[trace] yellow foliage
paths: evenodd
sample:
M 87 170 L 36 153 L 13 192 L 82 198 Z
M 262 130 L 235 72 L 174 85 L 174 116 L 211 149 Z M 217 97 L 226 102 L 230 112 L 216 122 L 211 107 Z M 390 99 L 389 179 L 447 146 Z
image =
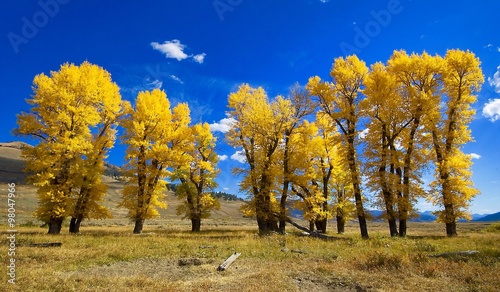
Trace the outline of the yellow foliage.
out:
M 157 208 L 167 208 L 164 200 L 166 188 L 166 179 L 170 174 L 169 169 L 174 169 L 185 160 L 184 153 L 192 147 L 189 143 L 191 133 L 189 127 L 189 109 L 187 104 L 180 104 L 171 110 L 169 101 L 164 91 L 156 89 L 152 91 L 140 92 L 137 97 L 135 107 L 128 118 L 124 120 L 122 124 L 125 129 L 123 140 L 128 146 L 126 153 L 127 165 L 127 182 L 120 205 L 126 207 L 129 211 L 128 216 L 133 220 L 143 220 L 158 216 Z
M 216 166 L 218 161 L 218 157 L 215 151 L 216 139 L 212 134 L 208 122 L 201 124 L 197 124 L 191 127 L 191 133 L 190 142 L 192 146 L 189 151 L 184 154 L 185 159 L 183 163 L 178 165 L 172 177 L 181 181 L 181 185 L 177 188 L 177 195 L 185 200 L 183 204 L 178 206 L 177 213 L 179 215 L 184 214 L 184 218 L 195 219 L 201 219 L 208 218 L 212 209 L 220 210 L 220 205 L 217 199 L 209 194 L 208 191 L 213 190 L 216 186 L 215 179 L 219 172 Z
M 34 148 L 25 148 L 22 153 L 27 162 L 26 170 L 35 174 L 28 179 L 38 187 L 39 205 L 36 214 L 39 219 L 46 221 L 57 218 L 63 218 L 71 214 L 75 207 L 74 203 L 79 195 L 77 190 L 85 187 L 93 190 L 88 201 L 93 207 L 83 212 L 85 217 L 94 217 L 90 212 L 99 210 L 99 214 L 107 214 L 98 204 L 104 193 L 103 187 L 94 179 L 89 180 L 90 176 L 97 177 L 102 170 L 99 166 L 105 156 L 105 150 L 113 146 L 117 116 L 125 105 L 122 103 L 118 86 L 112 81 L 109 72 L 98 66 L 85 62 L 78 66 L 66 63 L 62 65 L 59 71 L 52 71 L 49 76 L 42 73 L 35 77 L 33 83 L 33 98 L 26 101 L 32 106 L 30 112 L 24 112 L 18 115 L 18 125 L 17 134 L 33 137 L 41 141 Z M 104 125 L 110 129 L 101 136 L 94 136 Z

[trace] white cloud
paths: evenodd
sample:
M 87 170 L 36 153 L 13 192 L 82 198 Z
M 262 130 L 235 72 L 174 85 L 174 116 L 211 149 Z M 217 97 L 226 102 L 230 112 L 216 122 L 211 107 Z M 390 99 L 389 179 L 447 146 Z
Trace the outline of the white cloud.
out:
M 360 139 L 364 139 L 369 132 L 369 130 L 370 129 L 366 128 L 360 132 L 359 133 L 358 135 Z
M 229 191 L 229 188 L 226 187 L 222 189 L 225 191 Z
M 144 83 L 144 88 L 135 87 L 132 89 L 138 91 L 142 90 L 162 89 L 163 82 L 159 80 L 155 79 L 156 80 L 152 80 L 149 78 L 147 78 Z
M 184 84 L 184 83 L 180 78 L 175 75 L 170 75 L 169 77 L 173 80 L 179 82 L 180 84 Z
M 159 51 L 165 54 L 167 58 L 173 58 L 178 60 L 179 61 L 188 58 L 188 55 L 184 53 L 185 45 L 181 44 L 179 40 L 175 39 L 171 41 L 166 41 L 162 44 L 160 44 L 156 42 L 152 42 L 151 45 L 154 49 Z
M 226 155 L 218 155 L 219 162 L 220 161 L 224 161 L 228 159 L 228 156 Z
M 494 77 L 489 77 L 488 80 L 489 84 L 493 87 L 496 93 L 500 93 L 500 66 L 497 67 L 497 72 L 492 76 Z
M 201 53 L 203 54 L 198 54 L 193 56 L 194 61 L 200 64 L 204 62 L 204 59 L 206 55 L 205 53 Z
M 491 44 L 488 44 L 482 48 L 489 48 L 493 47 L 493 44 L 489 43 Z
M 470 153 L 470 154 L 473 160 L 474 159 L 480 159 L 481 157 L 481 155 L 474 153 Z
M 500 99 L 492 99 L 494 100 L 489 100 L 485 105 L 482 112 L 484 116 L 490 119 L 490 121 L 494 122 L 499 119 L 500 119 Z
M 237 161 L 241 163 L 245 163 L 246 162 L 246 158 L 243 150 L 239 150 L 241 151 L 236 151 L 230 158 L 233 160 Z
M 235 119 L 231 118 L 222 118 L 218 123 L 216 122 L 210 124 L 210 129 L 212 132 L 216 132 L 218 131 L 224 133 L 228 132 L 230 130 L 231 126 L 235 121 Z
M 321 3 L 325 3 L 329 2 L 329 0 L 320 0 Z
M 188 58 L 192 58 L 196 62 L 202 64 L 207 54 L 203 53 L 194 55 L 189 55 L 184 52 L 186 45 L 182 44 L 179 40 L 175 39 L 171 41 L 166 41 L 162 44 L 155 42 L 151 42 L 151 46 L 156 50 L 160 51 L 161 53 L 165 54 L 166 58 L 171 58 L 176 60 L 181 61 Z

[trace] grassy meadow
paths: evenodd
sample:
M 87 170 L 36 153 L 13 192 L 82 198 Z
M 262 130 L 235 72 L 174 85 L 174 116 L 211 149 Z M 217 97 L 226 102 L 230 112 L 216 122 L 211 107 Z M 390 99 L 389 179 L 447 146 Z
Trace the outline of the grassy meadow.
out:
M 190 233 L 189 224 L 178 224 L 174 221 L 149 222 L 142 235 L 132 235 L 132 225 L 83 226 L 80 235 L 70 235 L 66 230 L 59 236 L 48 236 L 44 227 L 19 227 L 16 240 L 16 285 L 7 284 L 8 277 L 5 272 L 1 273 L 2 291 L 244 291 L 497 291 L 500 286 L 500 234 L 498 226 L 482 223 L 459 223 L 459 237 L 446 239 L 442 224 L 428 223 L 410 223 L 408 238 L 391 238 L 387 236 L 386 224 L 372 222 L 369 227 L 371 238 L 366 240 L 361 239 L 355 223 L 350 223 L 344 235 L 335 235 L 335 240 L 324 240 L 301 236 L 290 226 L 286 235 L 257 236 L 257 229 L 253 221 L 242 219 L 232 223 L 216 219 L 206 220 L 199 235 Z M 241 256 L 225 271 L 219 272 L 215 268 L 234 252 L 240 252 Z M 432 257 L 441 253 L 467 250 L 478 250 L 478 254 L 468 256 L 454 255 L 447 257 Z M 2 251 L 0 257 L 4 267 L 8 264 L 7 250 L 8 242 L 4 232 L 1 242 Z M 62 242 L 61 247 L 33 247 L 28 245 L 46 242 Z
M 252 219 L 245 219 L 238 210 L 242 201 L 221 201 L 221 210 L 213 212 L 212 218 L 202 221 L 202 232 L 195 234 L 190 233 L 190 220 L 183 220 L 174 213 L 180 202 L 171 194 L 167 195 L 168 209 L 160 211 L 160 218 L 147 221 L 142 235 L 132 235 L 133 226 L 126 217 L 127 210 L 116 207 L 124 184 L 107 176 L 108 193 L 103 204 L 110 209 L 114 219 L 84 221 L 79 235 L 68 234 L 68 225 L 63 226 L 62 235 L 47 235 L 47 228 L 39 227 L 41 223 L 32 217 L 37 205 L 36 188 L 22 183 L 25 177 L 19 158 L 19 150 L 0 146 L 0 200 L 5 204 L 0 209 L 0 265 L 4 268 L 0 274 L 0 291 L 253 291 L 497 291 L 500 286 L 500 224 L 478 223 L 458 223 L 459 237 L 445 238 L 444 224 L 410 222 L 407 238 L 389 238 L 386 223 L 369 222 L 370 240 L 360 239 L 358 224 L 349 222 L 344 235 L 334 234 L 335 222 L 329 222 L 329 233 L 335 240 L 324 240 L 302 236 L 293 226 L 287 226 L 288 235 L 257 236 L 257 223 Z M 7 220 L 7 182 L 16 182 L 16 248 L 15 252 L 16 276 L 14 285 L 8 283 L 9 247 Z M 235 251 L 242 254 L 226 271 L 218 272 L 217 267 Z M 471 256 L 455 255 L 447 257 L 434 257 L 440 253 L 475 250 L 480 252 Z M 61 247 L 36 247 L 30 245 L 49 242 L 61 242 Z

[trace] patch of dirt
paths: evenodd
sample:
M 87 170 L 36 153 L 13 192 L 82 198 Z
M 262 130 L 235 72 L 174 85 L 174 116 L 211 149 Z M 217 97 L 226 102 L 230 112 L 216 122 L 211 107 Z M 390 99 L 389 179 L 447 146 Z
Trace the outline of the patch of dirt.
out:
M 327 279 L 323 278 L 319 278 L 312 276 L 307 276 L 303 277 L 297 277 L 293 279 L 300 291 L 316 291 L 320 292 L 333 291 L 371 291 L 370 287 L 364 287 L 357 283 L 350 283 L 343 280 L 335 277 Z
M 209 280 L 213 285 L 214 291 L 233 290 L 237 288 L 246 288 L 240 286 L 262 273 L 262 270 L 256 268 L 251 264 L 248 266 L 244 260 L 235 262 L 228 271 L 220 272 L 216 272 L 217 264 L 217 260 L 206 258 L 157 259 L 155 258 L 144 258 L 131 261 L 123 261 L 111 264 L 76 271 L 68 272 L 58 275 L 62 278 L 67 279 L 76 279 L 84 277 L 105 278 L 128 278 L 142 276 L 155 279 L 161 278 L 170 281 L 179 283 L 179 287 L 182 291 L 182 284 L 189 285 L 195 285 Z M 313 291 L 317 292 L 330 291 L 372 291 L 369 287 L 364 287 L 356 283 L 351 283 L 335 277 L 327 278 L 322 278 L 311 275 L 296 277 L 287 277 L 295 291 Z

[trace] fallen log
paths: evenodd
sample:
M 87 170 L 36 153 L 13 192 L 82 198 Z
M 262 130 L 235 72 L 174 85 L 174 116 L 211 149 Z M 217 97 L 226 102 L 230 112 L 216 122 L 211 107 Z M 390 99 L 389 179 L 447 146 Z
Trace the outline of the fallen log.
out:
M 49 242 L 45 243 L 34 243 L 27 245 L 30 247 L 58 247 L 62 246 L 62 243 L 60 242 Z
M 320 233 L 316 232 L 310 232 L 310 230 L 309 229 L 298 224 L 293 221 L 289 218 L 286 218 L 286 222 L 290 223 L 292 225 L 298 229 L 303 231 L 306 233 L 301 233 L 303 234 L 307 233 L 309 236 L 324 239 L 328 239 L 333 240 L 331 239 L 336 239 L 335 237 Z
M 236 252 L 234 253 L 220 265 L 218 266 L 217 271 L 224 271 L 241 255 L 241 253 L 236 253 Z

